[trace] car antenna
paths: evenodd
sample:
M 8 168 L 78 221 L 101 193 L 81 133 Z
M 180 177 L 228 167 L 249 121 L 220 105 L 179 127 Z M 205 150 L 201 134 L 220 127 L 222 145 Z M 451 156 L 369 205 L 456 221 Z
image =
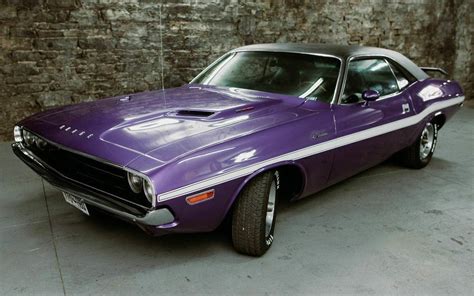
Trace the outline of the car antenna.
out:
M 164 100 L 165 108 L 166 110 L 166 97 L 164 85 L 164 64 L 163 45 L 162 26 L 162 3 L 160 3 L 159 10 L 159 16 L 160 36 L 160 49 L 161 69 L 161 83 L 163 96 Z

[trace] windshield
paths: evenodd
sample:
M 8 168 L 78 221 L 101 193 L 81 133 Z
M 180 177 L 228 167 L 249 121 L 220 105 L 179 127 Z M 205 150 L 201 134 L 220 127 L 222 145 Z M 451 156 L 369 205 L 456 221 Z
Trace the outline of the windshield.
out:
M 339 72 L 340 63 L 339 59 L 306 54 L 271 52 L 236 52 L 223 57 L 221 60 L 195 78 L 192 83 L 229 87 L 241 88 L 296 96 L 309 99 L 330 102 L 333 96 Z

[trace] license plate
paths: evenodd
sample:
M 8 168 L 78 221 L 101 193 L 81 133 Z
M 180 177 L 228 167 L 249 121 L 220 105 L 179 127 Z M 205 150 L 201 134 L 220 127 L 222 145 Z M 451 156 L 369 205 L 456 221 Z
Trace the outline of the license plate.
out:
M 63 192 L 63 194 L 65 201 L 81 211 L 87 215 L 90 215 L 86 205 L 82 199 L 72 195 L 72 194 L 65 192 Z

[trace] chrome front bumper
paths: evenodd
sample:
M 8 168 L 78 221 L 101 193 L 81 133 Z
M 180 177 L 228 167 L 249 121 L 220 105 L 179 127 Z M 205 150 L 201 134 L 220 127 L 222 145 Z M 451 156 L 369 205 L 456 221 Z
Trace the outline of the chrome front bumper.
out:
M 70 179 L 54 169 L 37 157 L 20 143 L 14 143 L 12 146 L 13 151 L 21 160 L 52 185 L 62 191 L 67 192 L 82 199 L 86 204 L 104 211 L 125 220 L 135 223 L 139 225 L 156 227 L 156 226 L 172 224 L 175 220 L 174 216 L 168 208 L 149 209 L 121 200 L 116 197 L 83 184 Z
M 175 219 L 172 213 L 166 208 L 162 208 L 154 210 L 147 210 L 143 216 L 136 215 L 103 203 L 98 200 L 92 196 L 83 194 L 76 191 L 71 194 L 82 199 L 86 204 L 97 208 L 119 217 L 126 220 L 143 225 L 152 226 L 156 226 L 168 224 L 172 223 Z M 61 191 L 69 192 L 69 190 L 65 188 L 54 185 L 52 185 L 56 188 Z

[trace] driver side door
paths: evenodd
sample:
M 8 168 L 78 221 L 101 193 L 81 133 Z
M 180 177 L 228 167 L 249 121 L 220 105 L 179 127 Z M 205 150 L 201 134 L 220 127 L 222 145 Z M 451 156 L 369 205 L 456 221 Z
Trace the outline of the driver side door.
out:
M 333 184 L 371 167 L 383 161 L 402 148 L 405 144 L 403 140 L 407 131 L 401 130 L 395 130 L 391 131 L 398 120 L 414 114 L 410 97 L 404 86 L 400 85 L 389 62 L 383 57 L 364 58 L 351 60 L 348 65 L 346 81 L 340 103 L 334 107 L 334 113 L 336 125 L 336 136 L 344 140 L 345 145 L 335 150 L 333 167 L 328 183 Z M 362 93 L 368 89 L 379 91 L 380 97 L 375 102 L 365 102 L 362 98 Z

